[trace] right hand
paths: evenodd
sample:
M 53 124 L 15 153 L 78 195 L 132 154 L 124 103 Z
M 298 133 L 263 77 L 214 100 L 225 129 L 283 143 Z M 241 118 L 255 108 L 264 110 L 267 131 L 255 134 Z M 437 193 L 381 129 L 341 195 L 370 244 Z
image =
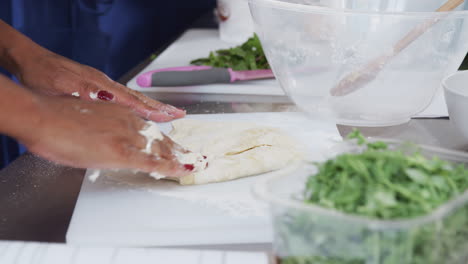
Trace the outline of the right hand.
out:
M 142 117 L 157 122 L 165 122 L 185 116 L 185 111 L 152 99 L 140 93 L 122 85 L 112 80 L 102 72 L 98 70 L 71 60 L 50 51 L 34 42 L 4 22 L 0 18 L 0 67 L 5 69 L 17 77 L 22 84 L 33 91 L 48 95 L 71 95 L 77 92 L 82 100 L 100 100 L 109 101 L 129 107 Z
M 40 47 L 36 47 L 23 52 L 20 66 L 16 75 L 21 82 L 28 88 L 37 92 L 48 95 L 71 95 L 75 92 L 78 92 L 81 99 L 90 101 L 97 100 L 108 101 L 126 106 L 134 110 L 136 114 L 144 118 L 158 122 L 165 122 L 185 116 L 185 111 L 172 106 L 152 99 L 142 94 L 112 80 L 103 73 L 89 66 L 83 65 L 46 50 Z M 98 98 L 93 98 L 90 94 L 95 94 Z M 102 97 L 100 93 L 104 93 L 107 96 Z
M 147 125 L 144 120 L 125 107 L 110 103 L 88 102 L 73 98 L 43 96 L 39 96 L 39 117 L 31 130 L 19 138 L 30 151 L 50 160 L 65 165 L 83 168 L 110 169 L 136 169 L 146 172 L 157 172 L 166 176 L 177 177 L 185 176 L 191 172 L 178 162 L 174 154 L 174 150 L 183 151 L 183 148 L 164 135 L 164 140 L 153 142 L 152 149 L 153 155 L 142 152 L 146 144 L 146 139 L 138 132 Z

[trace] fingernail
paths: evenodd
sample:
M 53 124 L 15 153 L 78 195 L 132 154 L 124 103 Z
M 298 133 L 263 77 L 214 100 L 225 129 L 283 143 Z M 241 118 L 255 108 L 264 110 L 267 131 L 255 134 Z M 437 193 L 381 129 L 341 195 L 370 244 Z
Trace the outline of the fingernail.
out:
M 186 170 L 193 171 L 194 169 L 194 165 L 190 164 L 185 164 L 183 165 Z
M 165 110 L 168 112 L 182 111 L 185 112 L 185 110 L 180 108 L 178 108 L 174 106 L 170 105 L 167 105 Z
M 114 96 L 113 94 L 107 91 L 102 90 L 98 92 L 97 97 L 101 100 L 105 101 L 109 101 L 113 100 Z

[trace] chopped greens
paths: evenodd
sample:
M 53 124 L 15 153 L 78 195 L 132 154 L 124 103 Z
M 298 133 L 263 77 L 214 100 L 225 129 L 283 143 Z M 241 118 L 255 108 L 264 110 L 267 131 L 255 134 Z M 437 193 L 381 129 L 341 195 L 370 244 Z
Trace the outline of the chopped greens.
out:
M 366 144 L 367 149 L 361 153 L 353 154 L 343 154 L 318 165 L 318 173 L 310 177 L 307 183 L 307 194 L 304 202 L 319 205 L 323 207 L 332 208 L 343 212 L 380 219 L 387 219 L 410 218 L 423 215 L 429 213 L 441 205 L 468 188 L 468 172 L 463 165 L 456 166 L 448 162 L 435 157 L 428 159 L 418 152 L 407 154 L 399 150 L 389 150 L 385 142 L 377 142 L 367 143 L 360 133 L 352 132 L 348 138 L 356 139 L 359 145 Z
M 229 49 L 222 49 L 211 52 L 207 58 L 201 58 L 191 61 L 191 64 L 196 65 L 203 65 L 215 67 L 227 68 L 231 68 L 234 70 L 247 70 L 270 69 L 270 67 L 263 51 L 263 49 L 258 37 L 255 33 L 254 36 L 250 38 L 243 44 Z
M 383 220 L 409 219 L 429 214 L 468 189 L 468 172 L 463 165 L 457 165 L 436 157 L 426 158 L 422 150 L 410 145 L 397 148 L 382 141 L 369 142 L 357 131 L 353 131 L 348 137 L 363 149 L 357 153 L 344 153 L 324 162 L 315 164 L 317 172 L 308 178 L 304 194 L 304 202 L 339 211 L 348 214 Z M 370 263 L 383 264 L 449 264 L 468 263 L 468 205 L 462 205 L 452 213 L 439 220 L 404 228 L 392 228 L 378 229 L 364 222 L 352 222 L 335 216 L 315 214 L 298 210 L 288 210 L 275 220 L 275 228 L 277 232 L 277 251 L 282 264 L 366 264 Z

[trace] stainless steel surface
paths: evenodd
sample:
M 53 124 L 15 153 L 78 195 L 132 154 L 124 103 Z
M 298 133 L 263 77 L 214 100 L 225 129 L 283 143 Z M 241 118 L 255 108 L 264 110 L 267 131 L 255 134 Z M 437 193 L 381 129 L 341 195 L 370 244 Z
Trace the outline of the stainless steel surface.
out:
M 0 240 L 18 240 L 52 242 L 63 242 L 79 191 L 85 170 L 66 167 L 49 162 L 27 152 L 6 168 L 0 171 Z

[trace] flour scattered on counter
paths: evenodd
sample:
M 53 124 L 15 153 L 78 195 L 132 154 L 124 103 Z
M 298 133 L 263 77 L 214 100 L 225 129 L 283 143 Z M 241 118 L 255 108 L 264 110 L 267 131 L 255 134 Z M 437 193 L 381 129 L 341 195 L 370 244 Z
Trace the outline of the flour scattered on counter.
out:
M 193 203 L 199 204 L 205 207 L 213 207 L 226 213 L 233 217 L 239 218 L 258 217 L 266 217 L 268 213 L 268 206 L 265 204 L 253 198 L 251 194 L 247 192 L 227 192 L 219 193 L 207 192 L 205 193 L 197 191 L 159 191 L 149 190 L 158 195 L 182 200 Z
M 91 182 L 95 182 L 100 175 L 101 171 L 99 170 L 91 170 L 91 171 L 88 177 Z
M 122 190 L 134 191 L 139 193 L 144 192 L 151 194 L 147 199 L 154 199 L 158 203 L 163 200 L 174 199 L 174 204 L 182 202 L 191 203 L 196 208 L 204 208 L 217 211 L 221 214 L 243 219 L 251 217 L 268 217 L 268 205 L 265 203 L 254 198 L 251 192 L 251 186 L 257 181 L 252 178 L 238 180 L 227 183 L 222 183 L 192 186 L 180 186 L 175 182 L 166 180 L 156 181 L 145 173 L 132 171 L 130 170 L 120 170 L 115 172 L 105 171 L 102 172 L 102 180 L 101 184 L 108 186 L 113 186 Z
M 77 97 L 81 97 L 80 96 L 79 92 L 74 92 L 70 95 Z
M 91 99 L 96 100 L 98 98 L 97 93 L 98 95 L 97 91 L 96 93 L 91 92 L 90 91 L 89 96 Z

